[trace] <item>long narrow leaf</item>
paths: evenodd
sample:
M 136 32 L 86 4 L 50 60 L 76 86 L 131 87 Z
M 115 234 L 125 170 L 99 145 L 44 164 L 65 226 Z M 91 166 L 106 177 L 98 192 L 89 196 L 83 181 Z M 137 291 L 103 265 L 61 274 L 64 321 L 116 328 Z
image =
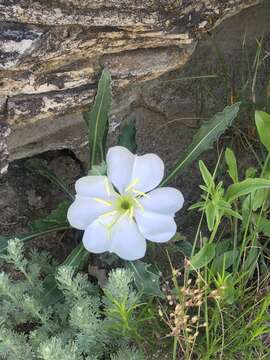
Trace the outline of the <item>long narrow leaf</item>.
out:
M 37 219 L 31 222 L 29 228 L 29 233 L 25 234 L 15 235 L 11 237 L 0 236 L 0 252 L 6 252 L 9 240 L 16 237 L 25 243 L 31 240 L 50 233 L 54 232 L 67 230 L 71 228 L 67 220 L 67 212 L 70 202 L 65 200 L 58 205 L 58 207 L 45 217 L 40 219 Z
M 80 267 L 85 260 L 86 259 L 88 258 L 90 254 L 89 253 L 85 248 L 81 242 L 69 255 L 65 260 L 62 265 L 75 267 L 76 268 Z
M 194 254 L 190 260 L 190 269 L 192 270 L 199 269 L 205 266 L 214 258 L 215 254 L 215 246 L 217 246 L 213 243 L 206 243 L 195 255 Z
M 65 200 L 58 204 L 58 207 L 54 210 L 47 216 L 43 218 L 39 219 L 37 219 L 31 222 L 30 225 L 31 232 L 35 232 L 44 231 L 59 227 L 69 227 L 69 224 L 67 218 L 67 212 L 70 205 L 70 201 Z
M 37 173 L 42 176 L 49 180 L 51 183 L 55 185 L 62 191 L 72 200 L 74 200 L 74 195 L 69 191 L 68 187 L 62 179 L 60 178 L 50 169 L 48 167 L 44 162 L 44 161 L 37 159 L 31 159 L 26 162 L 26 168 L 31 171 Z
M 101 77 L 99 81 L 97 93 L 94 104 L 91 110 L 83 114 L 85 120 L 88 126 L 88 138 L 90 153 L 90 170 L 94 164 L 95 165 L 99 163 L 103 160 L 103 147 L 104 137 L 106 132 L 106 128 L 108 120 L 108 114 L 110 110 L 111 104 L 111 76 L 108 70 L 103 70 Z
M 270 237 L 270 220 L 266 218 L 260 216 L 256 214 L 253 214 L 254 219 L 257 226 L 257 228 L 258 232 L 262 232 L 265 235 L 269 237 Z
M 23 235 L 17 235 L 10 237 L 1 236 L 0 239 L 0 253 L 6 252 L 8 244 L 9 240 L 13 238 L 17 238 L 21 240 L 21 241 L 25 243 L 31 240 L 39 237 L 53 232 L 62 231 L 70 229 L 70 226 L 68 225 L 64 226 L 55 226 L 51 228 L 46 230 L 38 231 Z
M 134 154 L 137 148 L 136 137 L 136 126 L 134 121 L 130 121 L 123 127 L 122 131 L 119 136 L 118 141 L 118 145 L 125 147 L 131 151 Z
M 228 168 L 228 172 L 230 176 L 234 183 L 238 182 L 238 172 L 237 161 L 233 151 L 229 148 L 226 148 L 225 154 L 225 158 Z
M 270 151 L 270 114 L 267 113 L 262 111 L 255 111 L 255 121 L 258 133 L 261 141 L 268 151 L 269 153 Z
M 234 184 L 230 186 L 229 187 L 226 193 L 226 199 L 230 202 L 242 196 L 254 193 L 255 191 L 263 189 L 270 189 L 270 180 L 259 178 L 249 178 L 245 180 Z
M 195 135 L 192 142 L 188 147 L 177 163 L 175 167 L 171 173 L 164 179 L 161 185 L 165 185 L 175 177 L 185 167 L 195 160 L 201 153 L 211 148 L 213 144 L 226 129 L 231 126 L 239 111 L 240 106 L 240 102 L 226 107 L 223 111 L 218 113 L 208 122 L 203 124 L 199 130 Z

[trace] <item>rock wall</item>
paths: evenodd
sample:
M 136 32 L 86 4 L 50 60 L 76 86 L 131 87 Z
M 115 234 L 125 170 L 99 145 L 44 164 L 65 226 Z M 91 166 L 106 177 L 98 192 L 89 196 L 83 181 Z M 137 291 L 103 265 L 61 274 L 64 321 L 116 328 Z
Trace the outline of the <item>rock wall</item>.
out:
M 81 110 L 93 101 L 99 76 L 102 68 L 106 67 L 111 71 L 116 91 L 114 112 L 118 117 L 122 109 L 128 109 L 137 102 L 141 95 L 141 91 L 127 91 L 129 85 L 160 78 L 163 74 L 182 68 L 191 57 L 202 34 L 212 29 L 224 19 L 260 2 L 256 0 L 129 0 L 0 0 L 0 114 L 2 123 L 0 139 L 3 143 L 9 133 L 8 126 L 14 131 L 9 142 L 13 158 L 21 157 L 45 150 L 69 146 L 68 140 L 62 139 L 62 145 L 59 145 L 59 134 L 70 125 L 81 124 L 81 117 L 70 116 L 64 120 L 56 116 Z M 84 138 L 79 129 L 72 144 L 74 148 L 84 143 Z M 7 154 L 5 143 L 0 148 L 3 154 L 1 168 L 5 170 Z M 44 149 L 39 146 L 40 138 L 44 142 Z

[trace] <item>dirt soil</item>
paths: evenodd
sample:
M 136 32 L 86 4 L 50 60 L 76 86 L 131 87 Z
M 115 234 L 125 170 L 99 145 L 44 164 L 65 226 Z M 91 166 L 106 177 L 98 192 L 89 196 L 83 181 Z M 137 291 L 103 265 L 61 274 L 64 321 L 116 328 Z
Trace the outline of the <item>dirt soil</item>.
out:
M 29 233 L 29 225 L 31 221 L 47 216 L 53 210 L 57 208 L 58 204 L 66 198 L 66 195 L 53 185 L 45 178 L 29 170 L 27 166 L 28 159 L 11 162 L 7 175 L 0 180 L 0 234 L 3 236 L 14 236 Z M 77 178 L 83 175 L 81 164 L 70 151 L 53 151 L 34 157 L 43 160 L 47 165 L 58 177 L 62 178 L 71 192 L 74 193 L 74 184 Z M 72 230 L 65 233 L 53 233 L 31 241 L 31 246 L 33 245 L 53 252 L 56 257 L 60 260 L 64 259 L 69 254 L 70 248 L 74 246 L 74 241 L 77 241 L 77 236 L 75 236 L 75 232 Z

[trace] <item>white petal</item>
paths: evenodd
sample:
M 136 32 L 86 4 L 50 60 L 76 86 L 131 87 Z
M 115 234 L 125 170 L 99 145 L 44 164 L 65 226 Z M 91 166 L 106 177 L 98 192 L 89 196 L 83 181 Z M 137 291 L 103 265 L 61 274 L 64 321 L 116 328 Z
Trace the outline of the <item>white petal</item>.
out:
M 133 261 L 131 260 L 136 260 L 144 257 L 146 250 L 146 241 L 142 234 L 140 233 L 138 228 L 135 222 L 127 216 L 123 216 L 114 226 L 112 231 L 110 251 L 115 253 L 123 259 Z
M 84 197 L 77 195 L 74 201 L 69 208 L 67 214 L 67 218 L 71 226 L 78 229 L 83 230 L 90 224 L 99 216 L 105 212 L 111 211 L 112 207 L 109 206 L 95 200 L 96 199 Z M 106 198 L 103 200 L 107 201 L 111 200 Z
M 140 231 L 144 236 L 147 239 L 154 242 L 165 242 L 170 240 L 175 234 L 177 230 L 176 224 L 172 215 L 167 215 L 155 213 L 154 212 L 137 210 L 135 213 L 136 222 Z
M 105 198 L 111 196 L 115 193 L 111 184 L 106 176 L 86 176 L 77 180 L 75 184 L 76 193 L 82 196 L 95 197 L 100 197 Z
M 124 216 L 117 221 L 117 216 L 107 216 L 98 219 L 88 226 L 83 237 L 83 242 L 86 249 L 91 252 L 96 253 L 100 253 L 106 251 L 114 252 L 120 257 L 126 260 L 134 260 L 144 257 L 146 250 L 146 241 L 142 235 L 141 235 L 135 222 L 126 216 Z M 115 221 L 115 226 L 114 224 L 110 231 L 106 226 L 112 222 Z
M 163 188 L 158 188 L 150 192 L 144 197 L 139 200 L 141 204 L 145 210 L 162 214 L 174 214 L 182 208 L 184 202 L 184 198 L 181 192 L 175 188 L 169 187 L 161 187 Z
M 164 174 L 164 164 L 160 157 L 154 154 L 146 154 L 142 156 L 136 156 L 131 177 L 131 182 L 138 180 L 138 183 L 134 186 L 136 190 L 143 192 L 147 192 L 153 189 L 158 186 L 161 182 L 163 178 Z
M 109 248 L 111 244 L 109 235 L 108 231 L 105 226 L 100 223 L 99 220 L 95 220 L 92 224 L 89 225 L 84 233 L 82 241 L 85 248 L 90 252 L 97 253 L 101 253 L 109 250 Z
M 135 157 L 129 150 L 121 146 L 114 146 L 108 150 L 106 159 L 107 167 L 107 173 L 110 180 L 120 193 L 123 193 L 125 188 L 129 185 L 133 168 L 134 161 Z
M 111 147 L 107 154 L 107 173 L 110 180 L 118 190 L 122 193 L 131 185 L 137 190 L 143 192 L 147 192 L 153 189 L 160 184 L 164 175 L 164 163 L 156 154 L 148 154 L 141 156 L 134 155 L 126 148 L 119 146 Z

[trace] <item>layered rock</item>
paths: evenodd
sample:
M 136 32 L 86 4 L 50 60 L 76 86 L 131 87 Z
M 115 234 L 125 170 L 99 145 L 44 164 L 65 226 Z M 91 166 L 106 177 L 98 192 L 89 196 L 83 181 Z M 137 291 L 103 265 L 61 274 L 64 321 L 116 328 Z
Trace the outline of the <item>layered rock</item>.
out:
M 182 67 L 191 56 L 200 34 L 211 29 L 223 19 L 260 1 L 253 0 L 139 0 L 0 0 L 0 111 L 2 121 L 14 129 L 20 128 L 38 120 L 83 109 L 86 105 L 91 103 L 94 97 L 100 72 L 105 67 L 109 69 L 117 88 L 125 87 L 129 84 L 156 78 L 165 73 Z

